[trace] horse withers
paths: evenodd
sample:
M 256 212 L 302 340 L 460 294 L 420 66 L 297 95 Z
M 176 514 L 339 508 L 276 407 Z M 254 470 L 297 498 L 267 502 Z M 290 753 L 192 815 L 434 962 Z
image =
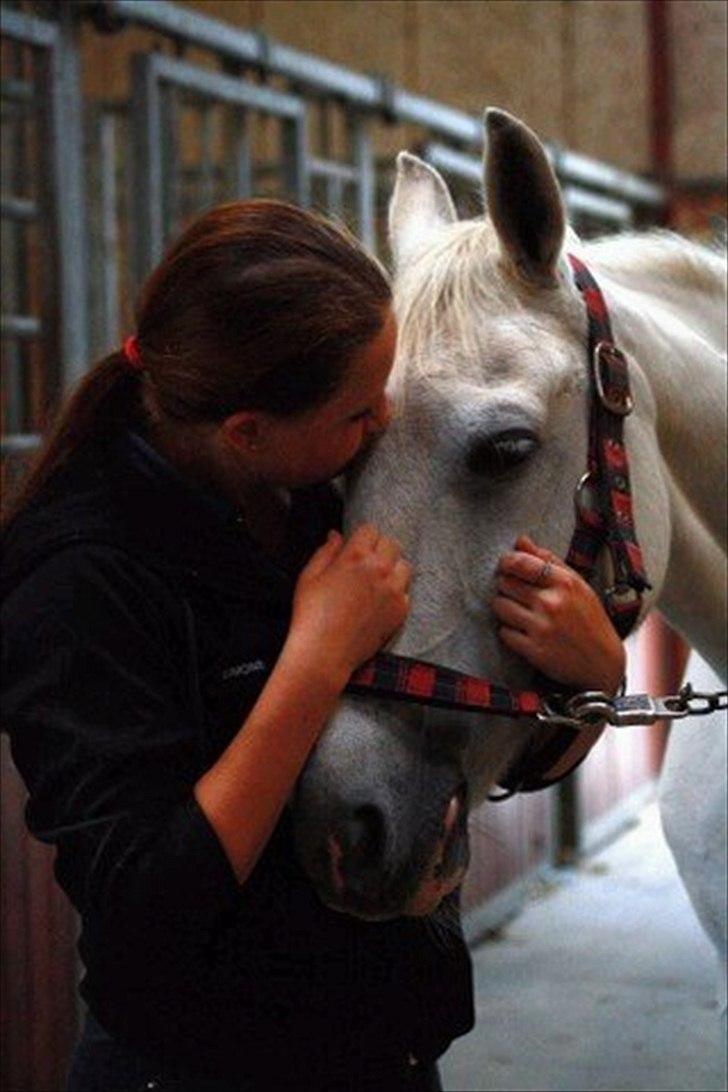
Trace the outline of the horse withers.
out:
M 643 598 L 642 615 L 656 605 L 720 674 L 725 674 L 726 536 L 723 482 L 726 455 L 725 262 L 719 255 L 665 233 L 625 235 L 584 243 L 567 225 L 561 191 L 543 147 L 528 127 L 501 111 L 486 112 L 485 217 L 459 223 L 448 188 L 436 169 L 402 152 L 390 208 L 390 240 L 396 268 L 394 291 L 400 338 L 390 388 L 395 411 L 392 425 L 347 483 L 347 528 L 366 520 L 398 539 L 414 567 L 410 617 L 389 650 L 522 688 L 532 681 L 529 666 L 502 646 L 489 607 L 498 559 L 522 532 L 564 557 L 574 528 L 574 491 L 587 466 L 588 372 L 586 311 L 566 254 L 582 259 L 595 276 L 607 301 L 616 343 L 628 357 L 634 410 L 624 423 L 637 532 L 652 589 Z M 300 780 L 294 804 L 299 855 L 326 903 L 371 919 L 430 912 L 462 878 L 467 864 L 467 816 L 541 728 L 533 722 L 347 697 L 325 730 Z M 699 763 L 717 764 L 726 739 L 715 731 L 701 748 Z M 613 582 L 607 552 L 599 560 L 596 583 L 602 590 Z M 718 863 L 705 861 L 703 891 L 691 890 L 694 900 L 708 899 L 708 872 Z M 723 805 L 703 800 L 706 813 Z

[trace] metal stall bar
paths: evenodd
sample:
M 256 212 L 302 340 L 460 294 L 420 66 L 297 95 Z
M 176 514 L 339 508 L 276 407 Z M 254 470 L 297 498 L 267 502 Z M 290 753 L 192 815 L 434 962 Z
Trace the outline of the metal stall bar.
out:
M 135 168 L 134 188 L 135 272 L 139 283 L 161 256 L 165 238 L 163 208 L 164 177 L 163 162 L 163 133 L 160 90 L 163 85 L 174 86 L 193 92 L 207 99 L 275 115 L 284 122 L 284 167 L 287 189 L 292 199 L 305 207 L 309 202 L 309 165 L 307 161 L 305 137 L 306 106 L 299 98 L 269 88 L 250 84 L 230 76 L 199 68 L 185 62 L 157 54 L 136 54 L 132 60 L 132 140 Z
M 483 167 L 482 158 L 467 154 L 437 143 L 430 143 L 425 146 L 422 155 L 423 159 L 438 170 L 477 184 L 482 183 L 483 177 Z
M 349 183 L 357 183 L 359 179 L 357 168 L 348 164 L 315 158 L 310 160 L 310 172 L 312 177 L 320 177 L 325 178 L 327 198 L 326 202 L 328 213 L 341 217 L 344 210 L 344 184 Z
M 51 100 L 52 123 L 50 132 L 53 179 L 53 199 L 56 211 L 58 264 L 60 273 L 60 353 L 64 387 L 69 387 L 82 377 L 88 366 L 88 287 L 87 278 L 88 244 L 83 162 L 83 139 L 80 65 L 79 28 L 69 5 L 60 5 L 58 17 L 58 46 L 52 55 L 53 74 Z
M 577 185 L 567 184 L 563 186 L 563 195 L 568 212 L 576 217 L 587 217 L 607 225 L 615 224 L 621 228 L 631 225 L 633 221 L 632 209 L 629 202 L 591 191 Z M 469 182 L 480 184 L 483 179 L 483 164 L 481 159 L 436 143 L 429 143 L 424 149 L 423 158 L 433 166 L 447 174 L 453 175 Z M 547 151 L 562 184 L 571 176 L 564 173 L 564 159 L 547 146 Z M 584 173 L 582 177 L 590 180 L 595 176 Z M 637 188 L 631 191 L 632 199 L 636 198 Z
M 347 119 L 347 135 L 349 143 L 349 152 L 357 174 L 357 219 L 360 239 L 371 250 L 376 250 L 375 225 L 375 173 L 370 132 L 366 119 L 359 111 L 349 112 Z
M 102 110 L 97 119 L 98 132 L 100 181 L 100 233 L 101 249 L 99 327 L 95 348 L 100 352 L 108 352 L 117 341 L 119 330 L 119 280 L 116 256 L 119 245 L 119 229 L 117 215 L 117 178 L 116 174 L 118 114 L 110 110 Z
M 396 87 L 387 79 L 358 73 L 304 52 L 280 45 L 261 32 L 241 30 L 199 13 L 181 9 L 166 0 L 105 0 L 103 7 L 110 21 L 136 23 L 210 50 L 221 56 L 285 77 L 299 88 L 325 94 L 365 111 L 377 113 L 392 122 L 412 122 L 453 143 L 483 147 L 483 128 L 481 118 Z M 658 208 L 664 204 L 665 194 L 662 187 L 583 155 L 566 151 L 553 146 L 551 151 L 559 176 L 566 181 L 601 189 L 630 202 Z
M 574 152 L 564 150 L 553 144 L 548 144 L 547 148 L 556 171 L 560 178 L 578 185 L 606 191 L 619 196 L 632 203 L 658 208 L 665 204 L 666 196 L 664 187 L 604 163 Z
M 631 226 L 633 222 L 632 208 L 627 202 L 569 185 L 562 188 L 565 205 L 569 213 L 577 217 L 584 216 L 608 224 L 615 224 L 622 228 Z
M 32 104 L 37 93 L 41 104 L 40 122 L 43 126 L 42 154 L 47 157 L 47 168 L 41 166 L 39 184 L 44 187 L 40 204 L 18 194 L 3 195 L 2 215 L 14 221 L 29 224 L 47 208 L 52 228 L 49 241 L 50 261 L 43 273 L 42 316 L 13 315 L 4 317 L 2 335 L 11 338 L 47 338 L 45 346 L 49 370 L 52 362 L 60 366 L 62 386 L 69 387 L 82 375 L 87 365 L 87 304 L 85 208 L 82 175 L 81 103 L 76 38 L 77 28 L 68 11 L 61 12 L 57 25 L 4 7 L 0 12 L 0 34 L 35 51 L 43 64 L 43 78 L 35 88 L 22 81 L 5 81 L 2 89 L 16 100 Z

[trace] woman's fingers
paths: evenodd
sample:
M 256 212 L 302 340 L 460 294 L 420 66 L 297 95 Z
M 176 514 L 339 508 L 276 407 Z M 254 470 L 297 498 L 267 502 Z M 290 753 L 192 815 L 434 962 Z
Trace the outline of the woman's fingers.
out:
M 377 545 L 381 536 L 379 532 L 373 525 L 364 523 L 356 527 L 346 543 L 347 549 L 359 550 L 357 549 L 370 550 L 374 549 Z
M 537 603 L 539 592 L 532 584 L 521 579 L 505 576 L 500 576 L 496 582 L 496 590 L 501 595 L 506 596 L 527 607 L 532 609 Z
M 374 553 L 380 560 L 386 564 L 394 566 L 401 557 L 401 546 L 395 539 L 382 535 L 378 540 L 374 548 Z
M 536 544 L 527 534 L 522 534 L 516 540 L 515 545 L 516 549 L 524 551 L 542 559 L 558 563 L 562 561 L 553 553 L 549 550 Z
M 525 633 L 531 630 L 537 618 L 533 611 L 512 599 L 505 596 L 496 596 L 492 603 L 492 608 L 499 620 L 507 626 Z
M 403 593 L 406 593 L 410 583 L 412 574 L 412 568 L 411 564 L 401 557 L 394 565 L 393 574 L 393 579 L 395 586 L 400 589 Z
M 341 550 L 343 545 L 343 538 L 337 530 L 330 530 L 325 541 L 314 553 L 304 569 L 308 577 L 316 577 L 325 571 Z
M 503 576 L 519 579 L 538 587 L 547 587 L 560 583 L 569 571 L 554 555 L 547 551 L 542 551 L 549 556 L 534 555 L 520 550 L 515 552 L 508 552 L 501 557 L 498 567 L 498 572 Z
M 519 630 L 502 626 L 499 631 L 500 638 L 506 646 L 514 652 L 532 662 L 534 653 L 533 641 L 528 635 Z

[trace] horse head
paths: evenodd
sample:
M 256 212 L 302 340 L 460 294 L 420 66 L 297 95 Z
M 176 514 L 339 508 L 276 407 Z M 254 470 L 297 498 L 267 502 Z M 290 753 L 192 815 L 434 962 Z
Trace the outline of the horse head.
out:
M 490 608 L 498 559 L 523 531 L 563 557 L 574 528 L 574 490 L 587 465 L 588 373 L 586 363 L 586 314 L 564 252 L 581 244 L 567 225 L 560 188 L 543 146 L 525 125 L 499 110 L 487 112 L 484 175 L 487 216 L 459 222 L 447 185 L 437 171 L 414 156 L 401 152 L 389 218 L 399 336 L 390 390 L 395 412 L 391 426 L 347 482 L 346 520 L 349 528 L 365 520 L 398 539 L 414 568 L 410 616 L 388 650 L 524 688 L 534 676 L 529 666 L 502 646 Z M 299 856 L 325 902 L 334 907 L 374 919 L 429 912 L 462 879 L 467 863 L 467 811 L 485 795 L 538 730 L 531 723 L 348 697 L 328 724 L 300 780 L 293 806 Z M 649 389 L 639 391 L 649 416 Z

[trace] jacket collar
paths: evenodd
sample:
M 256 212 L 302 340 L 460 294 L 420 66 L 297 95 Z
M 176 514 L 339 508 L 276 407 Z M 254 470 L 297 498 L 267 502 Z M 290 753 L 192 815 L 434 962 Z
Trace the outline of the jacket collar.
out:
M 296 559 L 289 570 L 279 567 L 248 535 L 241 510 L 220 494 L 193 484 L 152 446 L 139 428 L 124 428 L 107 441 L 91 443 L 78 450 L 9 529 L 4 546 L 3 571 L 4 593 L 47 557 L 61 548 L 83 542 L 103 543 L 125 549 L 150 566 L 172 571 L 185 570 L 203 582 L 259 599 L 262 589 L 267 596 L 290 598 L 301 563 L 325 537 L 327 529 L 340 523 L 341 503 L 328 485 L 302 490 L 293 495 L 292 509 L 296 515 Z

